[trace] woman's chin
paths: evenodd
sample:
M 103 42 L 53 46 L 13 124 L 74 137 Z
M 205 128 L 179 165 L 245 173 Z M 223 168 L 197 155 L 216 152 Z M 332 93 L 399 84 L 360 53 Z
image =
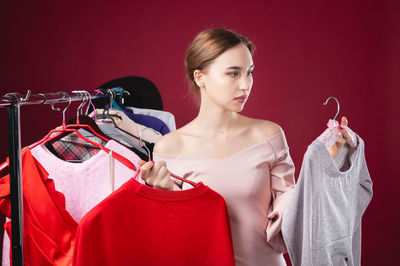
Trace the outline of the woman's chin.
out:
M 237 112 L 237 113 L 241 112 L 244 108 L 244 103 L 243 105 L 237 106 L 233 108 L 231 108 L 232 113 L 233 112 Z

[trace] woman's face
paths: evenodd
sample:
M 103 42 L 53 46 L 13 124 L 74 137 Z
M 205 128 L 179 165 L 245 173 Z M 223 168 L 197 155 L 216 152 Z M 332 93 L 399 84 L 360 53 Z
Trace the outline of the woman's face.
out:
M 253 80 L 252 73 L 254 66 L 251 54 L 248 48 L 244 44 L 240 44 L 227 50 L 217 58 L 202 72 L 201 76 L 203 83 L 203 87 L 201 90 L 203 101 L 203 96 L 208 97 L 209 99 L 223 108 L 235 112 L 241 112 L 252 88 Z

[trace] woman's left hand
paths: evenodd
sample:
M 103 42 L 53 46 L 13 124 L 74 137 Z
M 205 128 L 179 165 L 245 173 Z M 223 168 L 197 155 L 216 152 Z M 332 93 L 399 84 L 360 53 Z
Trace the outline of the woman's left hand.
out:
M 342 128 L 342 126 L 348 126 L 348 121 L 346 117 L 342 117 L 340 125 L 339 129 L 338 127 L 339 132 L 341 132 L 343 136 L 337 140 L 335 144 L 333 144 L 329 151 L 330 154 L 332 158 L 335 158 L 346 141 L 350 140 L 350 137 L 348 133 L 345 128 Z

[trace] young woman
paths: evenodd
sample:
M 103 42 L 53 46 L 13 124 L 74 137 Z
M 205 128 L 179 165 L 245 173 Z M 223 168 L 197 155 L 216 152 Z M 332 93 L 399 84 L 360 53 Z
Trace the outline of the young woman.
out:
M 282 255 L 286 248 L 280 231 L 283 213 L 286 208 L 295 182 L 294 175 L 294 166 L 290 156 L 284 133 L 280 126 L 274 122 L 249 118 L 239 114 L 243 109 L 250 94 L 253 83 L 253 74 L 254 64 L 252 58 L 254 46 L 247 38 L 229 30 L 223 29 L 209 29 L 197 34 L 186 53 L 185 64 L 188 78 L 194 92 L 200 96 L 201 103 L 197 117 L 186 125 L 162 137 L 154 147 L 154 162 L 141 162 L 142 178 L 150 185 L 156 188 L 168 190 L 178 190 L 190 188 L 190 185 L 170 177 L 171 172 L 196 182 L 200 181 L 223 196 L 227 204 L 231 221 L 232 238 L 237 265 L 286 265 Z M 345 140 L 341 138 L 331 151 L 333 157 Z M 342 117 L 342 125 L 347 125 L 347 121 Z

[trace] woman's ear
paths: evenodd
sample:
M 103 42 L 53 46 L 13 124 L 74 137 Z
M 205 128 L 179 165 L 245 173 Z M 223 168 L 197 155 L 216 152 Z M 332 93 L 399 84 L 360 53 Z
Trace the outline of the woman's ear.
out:
M 197 86 L 200 88 L 204 87 L 204 80 L 203 73 L 201 71 L 196 69 L 193 74 L 194 78 L 194 80 Z

